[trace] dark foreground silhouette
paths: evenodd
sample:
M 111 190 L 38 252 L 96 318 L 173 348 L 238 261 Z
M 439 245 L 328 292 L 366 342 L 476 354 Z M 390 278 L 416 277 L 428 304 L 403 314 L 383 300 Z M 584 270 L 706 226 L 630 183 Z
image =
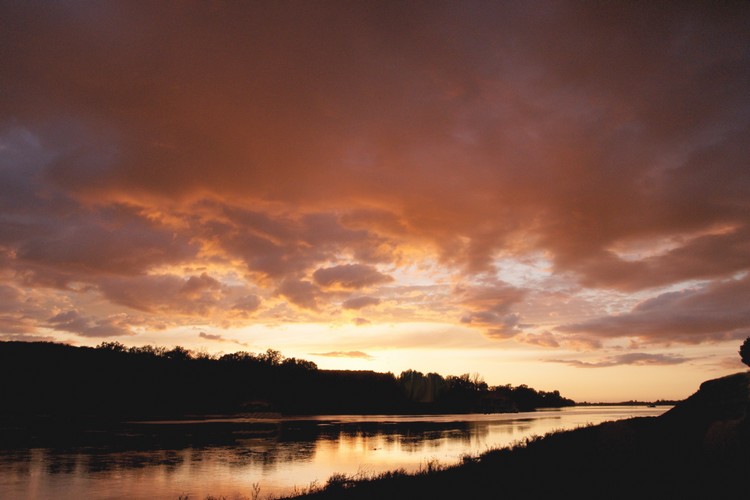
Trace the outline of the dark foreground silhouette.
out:
M 34 417 L 56 420 L 82 419 L 119 421 L 137 418 L 181 418 L 188 415 L 253 413 L 274 414 L 312 414 L 449 413 L 527 411 L 542 407 L 559 407 L 575 404 L 556 392 L 537 391 L 524 385 L 490 387 L 477 376 L 444 376 L 408 370 L 397 377 L 388 372 L 319 370 L 311 361 L 283 357 L 277 350 L 258 354 L 239 352 L 216 357 L 195 355 L 180 346 L 170 350 L 150 346 L 129 348 L 117 343 L 105 343 L 96 348 L 80 347 L 51 343 L 0 342 L 0 418 L 15 418 L 28 422 Z
M 523 498 L 672 499 L 737 499 L 750 497 L 750 460 L 749 373 L 741 373 L 705 382 L 698 392 L 660 417 L 629 419 L 555 434 L 533 440 L 515 448 L 492 451 L 458 466 L 441 469 L 428 467 L 421 473 L 411 475 L 401 472 L 389 473 L 377 478 L 356 481 L 343 475 L 334 475 L 323 488 L 298 498 L 320 499 L 446 499 L 493 498 L 504 499 Z

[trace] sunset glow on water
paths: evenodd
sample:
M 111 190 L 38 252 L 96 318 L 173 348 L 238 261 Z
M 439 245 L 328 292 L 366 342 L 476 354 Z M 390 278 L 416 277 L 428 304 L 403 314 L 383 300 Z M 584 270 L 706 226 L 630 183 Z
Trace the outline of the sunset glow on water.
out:
M 414 471 L 427 467 L 430 462 L 445 465 L 458 463 L 463 455 L 475 455 L 494 448 L 511 445 L 531 436 L 613 420 L 638 416 L 657 416 L 669 407 L 607 407 L 595 406 L 512 414 L 420 416 L 330 416 L 279 421 L 283 429 L 279 437 L 241 439 L 235 446 L 205 446 L 200 448 L 111 450 L 91 449 L 39 449 L 0 452 L 0 498 L 106 499 L 123 498 L 177 499 L 180 494 L 202 499 L 209 495 L 251 496 L 254 484 L 260 486 L 262 495 L 287 493 L 309 487 L 311 483 L 321 485 L 334 473 L 368 476 L 385 471 L 399 469 Z M 298 431 L 304 422 L 307 433 Z

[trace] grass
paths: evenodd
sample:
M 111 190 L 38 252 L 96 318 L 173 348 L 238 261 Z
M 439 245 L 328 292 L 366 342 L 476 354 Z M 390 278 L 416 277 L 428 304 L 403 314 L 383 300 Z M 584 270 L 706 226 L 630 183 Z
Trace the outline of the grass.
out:
M 414 481 L 427 480 L 441 474 L 465 470 L 482 466 L 499 454 L 517 452 L 554 434 L 572 432 L 568 430 L 557 430 L 543 436 L 535 435 L 516 441 L 507 446 L 488 449 L 482 453 L 461 455 L 457 464 L 445 464 L 436 459 L 428 459 L 421 463 L 416 470 L 410 472 L 403 468 L 377 473 L 370 472 L 362 467 L 354 474 L 334 473 L 322 484 L 317 480 L 312 481 L 306 486 L 294 486 L 292 491 L 288 494 L 274 496 L 270 494 L 262 497 L 260 483 L 253 483 L 250 496 L 237 495 L 232 497 L 207 495 L 203 500 L 288 500 L 307 497 L 335 497 L 349 490 L 363 490 L 385 484 L 396 484 Z M 177 500 L 195 500 L 186 495 L 181 495 Z M 577 429 L 593 427 L 593 423 Z

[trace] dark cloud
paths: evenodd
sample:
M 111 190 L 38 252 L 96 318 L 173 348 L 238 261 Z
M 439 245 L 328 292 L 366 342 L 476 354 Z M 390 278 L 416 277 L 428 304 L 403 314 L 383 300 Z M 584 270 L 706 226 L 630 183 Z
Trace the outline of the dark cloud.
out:
M 25 291 L 23 288 L 2 284 L 0 288 L 0 333 L 16 337 L 27 335 L 36 336 L 40 327 L 47 326 L 47 320 L 51 314 L 49 309 L 55 309 L 61 304 L 53 298 L 45 301 L 44 294 Z
M 316 297 L 320 290 L 312 283 L 308 281 L 292 279 L 284 279 L 281 283 L 277 291 L 277 293 L 283 296 L 292 303 L 300 307 L 313 310 L 317 309 L 317 301 Z
M 346 226 L 337 214 L 321 212 L 290 215 L 270 214 L 215 202 L 202 202 L 195 207 L 209 211 L 194 228 L 208 240 L 224 249 L 229 255 L 238 257 L 244 261 L 249 270 L 260 273 L 273 279 L 280 279 L 305 272 L 319 264 L 343 254 L 357 257 L 369 262 L 390 261 L 392 249 L 388 239 L 363 229 L 353 229 Z
M 750 268 L 750 228 L 742 226 L 727 229 L 719 234 L 712 234 L 681 238 L 674 243 L 680 245 L 662 254 L 634 261 L 624 260 L 611 252 L 603 252 L 582 258 L 580 262 L 570 267 L 581 273 L 581 281 L 588 286 L 617 288 L 630 291 L 693 280 L 728 276 L 736 272 Z M 721 259 L 714 258 L 717 255 L 722 255 Z
M 608 338 L 631 337 L 647 343 L 664 343 L 677 342 L 694 343 L 745 338 L 750 332 L 750 275 L 743 278 L 721 281 L 679 291 L 665 293 L 641 302 L 630 311 L 622 314 L 597 318 L 580 323 L 569 324 L 558 327 L 557 331 L 589 335 L 598 338 Z
M 189 240 L 189 236 L 176 234 L 173 230 L 147 218 L 134 206 L 112 205 L 92 211 L 78 206 L 75 212 L 59 214 L 55 210 L 43 216 L 28 217 L 23 213 L 8 213 L 4 215 L 16 232 L 5 243 L 13 254 L 11 266 L 26 274 L 28 281 L 64 287 L 74 281 L 92 281 L 102 275 L 130 275 L 142 273 L 156 266 L 182 262 L 194 257 L 197 249 Z
M 189 243 L 190 237 L 179 234 L 149 216 L 142 207 L 127 202 L 92 204 L 76 199 L 58 185 L 50 175 L 50 168 L 71 161 L 73 166 L 85 165 L 91 170 L 85 178 L 96 178 L 99 172 L 111 163 L 108 139 L 77 120 L 64 120 L 60 117 L 52 118 L 53 124 L 34 128 L 23 127 L 14 120 L 9 124 L 0 117 L 0 220 L 4 229 L 0 233 L 0 248 L 12 254 L 11 266 L 24 271 L 36 281 L 59 286 L 97 274 L 128 274 L 142 272 L 154 266 L 193 258 L 197 249 Z M 56 275 L 56 280 L 49 279 L 48 275 Z M 70 176 L 75 173 L 71 167 Z
M 550 362 L 567 364 L 575 367 L 584 368 L 604 368 L 623 365 L 648 366 L 656 366 L 673 365 L 685 363 L 692 360 L 679 355 L 665 354 L 629 353 L 620 355 L 610 356 L 599 362 L 586 362 L 578 360 L 549 360 Z
M 83 316 L 77 311 L 72 309 L 67 311 L 59 313 L 47 320 L 47 326 L 56 330 L 70 332 L 84 337 L 97 338 L 101 338 L 120 336 L 133 335 L 127 324 L 122 317 L 117 317 L 99 318 Z
M 199 332 L 199 338 L 212 341 L 221 342 L 229 342 L 237 344 L 243 346 L 247 347 L 249 344 L 239 341 L 225 338 L 221 335 L 217 334 L 211 334 L 204 332 Z
M 112 302 L 145 312 L 169 312 L 191 314 L 205 314 L 213 308 L 219 305 L 225 294 L 224 287 L 215 279 L 204 273 L 200 275 L 184 278 L 172 275 L 152 275 L 144 276 L 104 278 L 99 281 L 100 289 L 103 295 Z
M 382 273 L 372 266 L 361 264 L 347 264 L 326 268 L 321 268 L 316 270 L 313 274 L 314 281 L 319 285 L 325 287 L 331 287 L 336 286 L 348 289 L 359 289 L 393 281 L 392 277 Z
M 374 358 L 372 356 L 366 353 L 359 351 L 332 351 L 334 352 L 318 353 L 309 353 L 314 356 L 333 357 L 356 358 L 360 358 L 369 360 Z
M 451 313 L 495 338 L 515 337 L 542 345 L 585 343 L 594 348 L 601 338 L 636 336 L 646 341 L 700 341 L 735 338 L 748 329 L 743 305 L 722 307 L 708 298 L 731 286 L 726 280 L 750 269 L 750 171 L 747 167 L 750 137 L 750 6 L 745 2 L 629 3 L 444 2 L 370 5 L 296 2 L 89 4 L 31 1 L 4 3 L 0 84 L 0 261 L 3 281 L 25 290 L 61 289 L 77 311 L 98 292 L 111 304 L 156 313 L 202 314 L 219 307 L 260 314 L 261 302 L 241 299 L 259 286 L 313 312 L 343 298 L 336 288 L 359 290 L 395 279 L 377 270 L 433 263 L 468 283 L 499 272 L 496 259 L 544 255 L 554 273 L 583 287 L 658 294 L 701 279 L 708 284 L 681 294 L 654 297 L 666 314 L 640 308 L 621 315 L 570 323 L 521 338 L 526 328 L 516 308 L 528 292 L 503 284 L 474 285 L 451 299 L 424 301 L 434 311 Z M 249 290 L 232 292 L 191 270 L 178 277 L 177 267 L 229 266 Z M 43 316 L 6 313 L 7 328 L 34 329 L 34 321 L 57 315 L 50 305 Z
M 381 300 L 377 297 L 365 296 L 360 296 L 347 299 L 342 303 L 343 309 L 352 309 L 356 310 L 371 306 L 380 304 Z
M 257 310 L 260 306 L 261 300 L 258 296 L 254 295 L 248 295 L 244 296 L 233 305 L 232 308 L 238 310 L 245 312 L 253 312 Z
M 18 303 L 22 300 L 22 295 L 21 291 L 14 287 L 4 284 L 0 284 L 0 312 L 7 312 L 13 310 Z

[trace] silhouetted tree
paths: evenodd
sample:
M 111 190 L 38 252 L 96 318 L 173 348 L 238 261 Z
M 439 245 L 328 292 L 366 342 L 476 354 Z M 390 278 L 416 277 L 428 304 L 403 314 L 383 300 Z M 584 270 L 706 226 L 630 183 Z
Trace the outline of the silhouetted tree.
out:
M 750 337 L 748 337 L 743 343 L 740 348 L 739 352 L 742 362 L 750 367 Z
M 193 358 L 190 351 L 180 346 L 175 346 L 172 350 L 164 352 L 162 356 L 173 360 L 180 361 L 185 361 Z
M 0 415 L 17 414 L 98 416 L 110 418 L 169 417 L 187 414 L 262 411 L 302 414 L 345 413 L 453 413 L 526 410 L 542 407 L 562 406 L 572 402 L 561 397 L 557 391 L 547 393 L 526 387 L 513 388 L 509 385 L 489 388 L 478 374 L 442 377 L 438 374 L 406 370 L 397 379 L 393 374 L 368 371 L 319 370 L 313 361 L 285 357 L 278 351 L 270 349 L 263 353 L 239 352 L 217 356 L 193 352 L 179 345 L 169 349 L 153 346 L 127 347 L 117 342 L 105 342 L 94 348 L 51 343 L 0 342 Z
M 99 344 L 96 348 L 102 350 L 107 350 L 115 352 L 126 352 L 127 349 L 122 343 L 114 341 L 116 342 L 103 342 Z
M 264 353 L 258 356 L 258 359 L 262 362 L 272 366 L 279 365 L 283 361 L 284 357 L 279 351 L 271 349 L 267 349 L 266 353 Z

